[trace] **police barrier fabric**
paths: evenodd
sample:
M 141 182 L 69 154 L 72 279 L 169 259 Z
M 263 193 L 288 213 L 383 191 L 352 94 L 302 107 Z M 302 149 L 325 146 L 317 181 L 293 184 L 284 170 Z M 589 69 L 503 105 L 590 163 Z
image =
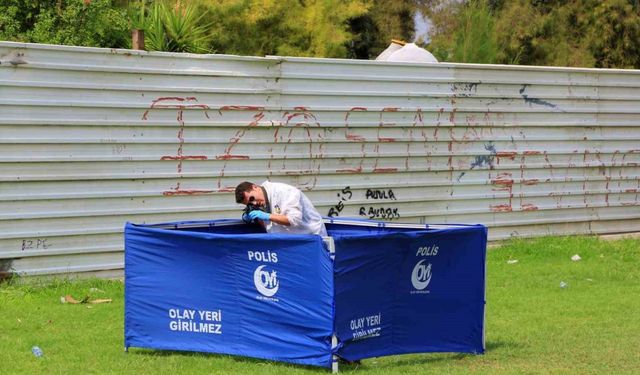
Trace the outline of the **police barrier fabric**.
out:
M 415 228 L 390 228 L 381 223 L 361 220 L 346 224 L 328 223 L 327 229 L 335 244 L 335 260 L 331 260 L 320 236 L 263 234 L 259 226 L 246 225 L 237 220 L 215 220 L 204 222 L 187 222 L 146 225 L 127 224 L 125 230 L 125 346 L 233 354 L 303 364 L 330 367 L 332 354 L 351 360 L 394 354 L 425 352 L 484 353 L 484 333 L 486 228 L 481 225 L 461 225 Z M 331 348 L 331 333 L 337 334 L 338 346 Z
M 139 347 L 159 349 L 195 351 L 239 355 L 302 364 L 331 367 L 331 340 L 333 328 L 333 277 L 331 260 L 320 236 L 310 235 L 270 235 L 258 233 L 239 233 L 219 227 L 229 234 L 210 233 L 216 231 L 174 230 L 149 226 L 140 226 L 127 223 L 125 230 L 125 347 Z
M 352 228 L 341 229 L 330 225 L 328 229 L 335 242 L 335 327 L 340 345 L 336 354 L 348 360 L 395 354 L 425 352 L 453 352 L 484 353 L 484 333 L 486 228 L 482 226 L 459 226 L 438 230 L 397 230 L 380 228 L 359 234 Z

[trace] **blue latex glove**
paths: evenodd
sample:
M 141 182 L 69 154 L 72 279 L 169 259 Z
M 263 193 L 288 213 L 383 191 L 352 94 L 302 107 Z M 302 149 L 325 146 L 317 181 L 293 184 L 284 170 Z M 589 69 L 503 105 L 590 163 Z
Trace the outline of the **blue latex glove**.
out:
M 253 210 L 255 211 L 251 211 L 248 215 L 251 220 L 258 219 L 264 221 L 269 221 L 270 219 L 270 214 L 267 213 L 259 210 Z

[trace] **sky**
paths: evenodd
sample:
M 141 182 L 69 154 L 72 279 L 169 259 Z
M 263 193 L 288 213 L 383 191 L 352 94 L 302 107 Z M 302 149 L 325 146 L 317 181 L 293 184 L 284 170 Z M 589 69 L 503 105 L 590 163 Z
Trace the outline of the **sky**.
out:
M 416 34 L 413 43 L 422 36 L 425 42 L 429 42 L 428 32 L 431 26 L 431 21 L 427 18 L 423 16 L 421 12 L 417 11 L 414 17 L 414 22 Z

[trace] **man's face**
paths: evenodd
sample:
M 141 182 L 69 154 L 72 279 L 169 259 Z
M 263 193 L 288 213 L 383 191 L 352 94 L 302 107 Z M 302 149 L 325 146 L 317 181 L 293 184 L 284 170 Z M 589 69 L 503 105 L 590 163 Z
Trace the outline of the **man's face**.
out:
M 250 204 L 261 207 L 264 207 L 266 202 L 264 196 L 262 189 L 258 186 L 254 184 L 252 190 L 245 192 L 243 202 L 244 205 Z

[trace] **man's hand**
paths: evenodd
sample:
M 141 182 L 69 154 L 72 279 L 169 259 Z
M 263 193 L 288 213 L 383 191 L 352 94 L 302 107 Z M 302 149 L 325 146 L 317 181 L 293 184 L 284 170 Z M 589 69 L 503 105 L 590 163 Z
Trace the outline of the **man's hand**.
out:
M 264 221 L 269 221 L 270 219 L 270 214 L 267 213 L 259 210 L 253 210 L 255 211 L 251 211 L 248 215 L 251 220 L 258 219 Z

